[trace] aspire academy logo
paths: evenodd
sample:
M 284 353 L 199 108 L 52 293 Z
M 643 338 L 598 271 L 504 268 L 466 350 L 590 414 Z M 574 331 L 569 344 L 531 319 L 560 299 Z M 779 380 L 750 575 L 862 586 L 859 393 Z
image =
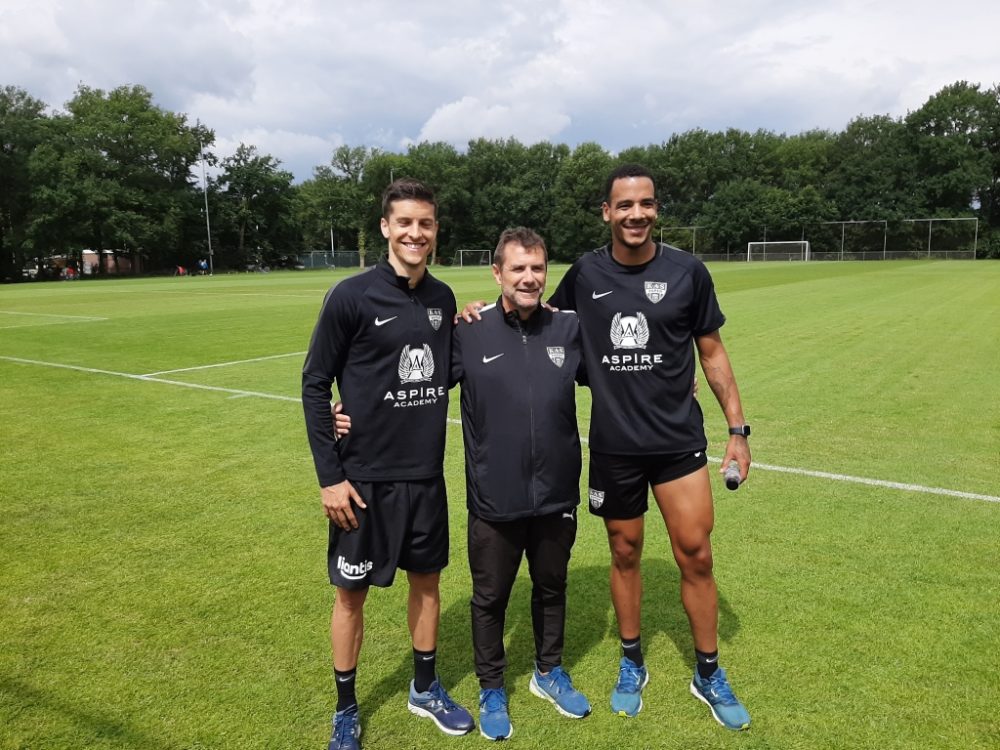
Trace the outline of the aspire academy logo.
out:
M 435 372 L 435 365 L 433 353 L 429 345 L 425 343 L 418 347 L 404 346 L 399 357 L 398 372 L 401 388 L 396 391 L 386 391 L 382 401 L 392 401 L 393 408 L 421 406 L 436 404 L 438 399 L 446 397 L 446 387 L 440 386 L 424 385 L 420 387 L 416 384 L 430 382 Z
M 632 316 L 627 316 L 618 311 L 612 319 L 610 331 L 610 340 L 615 350 L 626 350 L 626 353 L 619 354 L 603 355 L 600 362 L 613 372 L 642 372 L 652 370 L 654 366 L 662 364 L 662 354 L 658 353 L 649 354 L 644 352 L 650 337 L 649 323 L 641 311 Z M 636 353 L 628 353 L 628 350 L 644 350 Z
M 641 312 L 637 312 L 635 316 L 623 316 L 620 312 L 615 314 L 611 325 L 610 338 L 615 349 L 645 349 L 649 339 L 649 328 L 646 318 Z
M 424 344 L 421 349 L 412 348 L 408 345 L 404 346 L 399 359 L 398 372 L 401 383 L 405 384 L 429 381 L 433 376 L 435 369 L 433 354 L 429 344 Z

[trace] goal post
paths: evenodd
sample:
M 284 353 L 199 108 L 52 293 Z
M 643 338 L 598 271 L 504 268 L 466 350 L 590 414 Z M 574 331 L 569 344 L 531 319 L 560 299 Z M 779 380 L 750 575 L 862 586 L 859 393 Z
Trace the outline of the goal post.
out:
M 481 249 L 459 249 L 456 252 L 454 265 L 461 267 L 479 265 L 491 265 L 492 261 L 492 251 Z
M 748 242 L 747 251 L 747 261 L 776 261 L 783 260 L 787 261 L 798 260 L 806 261 L 810 260 L 810 246 L 807 240 L 799 241 L 770 241 Z

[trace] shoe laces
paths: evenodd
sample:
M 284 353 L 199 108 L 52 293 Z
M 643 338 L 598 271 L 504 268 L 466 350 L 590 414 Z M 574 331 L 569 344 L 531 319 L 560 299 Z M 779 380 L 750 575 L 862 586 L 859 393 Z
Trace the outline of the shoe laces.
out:
M 451 711 L 458 708 L 457 704 L 453 701 L 443 687 L 438 681 L 429 690 L 434 701 L 438 703 L 447 711 Z
M 712 676 L 703 681 L 707 688 L 706 692 L 710 694 L 718 703 L 729 704 L 734 704 L 738 703 L 723 669 L 719 668 L 714 672 Z
M 639 691 L 642 680 L 642 668 L 629 664 L 623 663 L 620 668 L 617 690 L 623 693 L 635 693 Z
M 490 713 L 505 710 L 507 703 L 506 697 L 502 689 L 484 689 L 481 701 L 480 703 L 483 711 Z
M 358 719 L 357 711 L 346 710 L 337 714 L 335 722 L 334 734 L 338 743 L 342 744 L 349 738 L 354 738 L 356 735 L 356 730 Z
M 548 680 L 556 693 L 571 692 L 573 688 L 570 675 L 561 668 L 557 666 L 547 675 L 543 678 Z

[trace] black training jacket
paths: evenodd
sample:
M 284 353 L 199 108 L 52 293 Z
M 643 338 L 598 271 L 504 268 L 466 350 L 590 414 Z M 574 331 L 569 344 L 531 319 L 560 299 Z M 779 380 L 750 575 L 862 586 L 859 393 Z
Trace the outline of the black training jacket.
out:
M 327 293 L 315 328 L 302 372 L 302 399 L 308 435 L 320 486 L 329 486 L 347 479 L 363 481 L 405 481 L 433 478 L 442 474 L 447 414 L 452 325 L 456 301 L 450 288 L 427 273 L 413 290 L 385 261 L 369 271 L 344 279 Z M 349 435 L 336 443 L 330 411 L 331 385 L 334 381 L 353 427 Z
M 506 521 L 570 510 L 578 506 L 581 459 L 575 404 L 575 383 L 583 379 L 581 343 L 577 316 L 571 312 L 553 312 L 540 308 L 525 322 L 514 313 L 505 314 L 499 302 L 481 310 L 482 320 L 474 323 L 459 322 L 453 334 L 452 382 L 460 382 L 468 510 L 487 521 Z

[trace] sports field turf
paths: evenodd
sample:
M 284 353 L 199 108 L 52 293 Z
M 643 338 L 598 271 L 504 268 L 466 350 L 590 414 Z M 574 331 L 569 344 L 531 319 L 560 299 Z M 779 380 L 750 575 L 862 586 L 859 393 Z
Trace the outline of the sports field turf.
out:
M 711 265 L 727 323 L 722 331 L 739 378 L 757 470 L 736 494 L 716 483 L 715 564 L 720 590 L 721 659 L 754 719 L 749 733 L 722 730 L 687 692 L 694 655 L 665 532 L 651 514 L 645 552 L 644 644 L 651 675 L 643 712 L 633 721 L 610 715 L 607 703 L 619 653 L 607 586 L 608 551 L 602 526 L 584 511 L 571 565 L 566 666 L 596 708 L 584 721 L 565 720 L 527 690 L 532 654 L 528 583 L 523 570 L 508 614 L 513 748 L 1000 748 L 1000 262 L 876 262 Z M 298 402 L 300 365 L 324 292 L 339 275 L 315 272 L 0 286 L 0 748 L 26 750 L 94 748 L 289 750 L 325 747 L 333 701 L 326 630 L 332 594 L 325 573 L 326 529 Z M 371 592 L 358 686 L 366 748 L 486 747 L 480 735 L 449 739 L 405 709 L 411 659 L 404 614 L 405 586 Z M 450 425 L 446 466 L 452 504 L 452 562 L 444 577 L 439 669 L 454 698 L 471 707 L 477 694 L 470 646 L 461 430 Z M 460 302 L 497 294 L 487 268 L 442 269 Z M 701 383 L 712 455 L 718 456 L 726 425 L 705 383 Z M 590 394 L 580 390 L 581 421 L 586 429 Z M 905 490 L 851 478 L 915 485 Z M 566 267 L 552 268 L 551 289 Z

